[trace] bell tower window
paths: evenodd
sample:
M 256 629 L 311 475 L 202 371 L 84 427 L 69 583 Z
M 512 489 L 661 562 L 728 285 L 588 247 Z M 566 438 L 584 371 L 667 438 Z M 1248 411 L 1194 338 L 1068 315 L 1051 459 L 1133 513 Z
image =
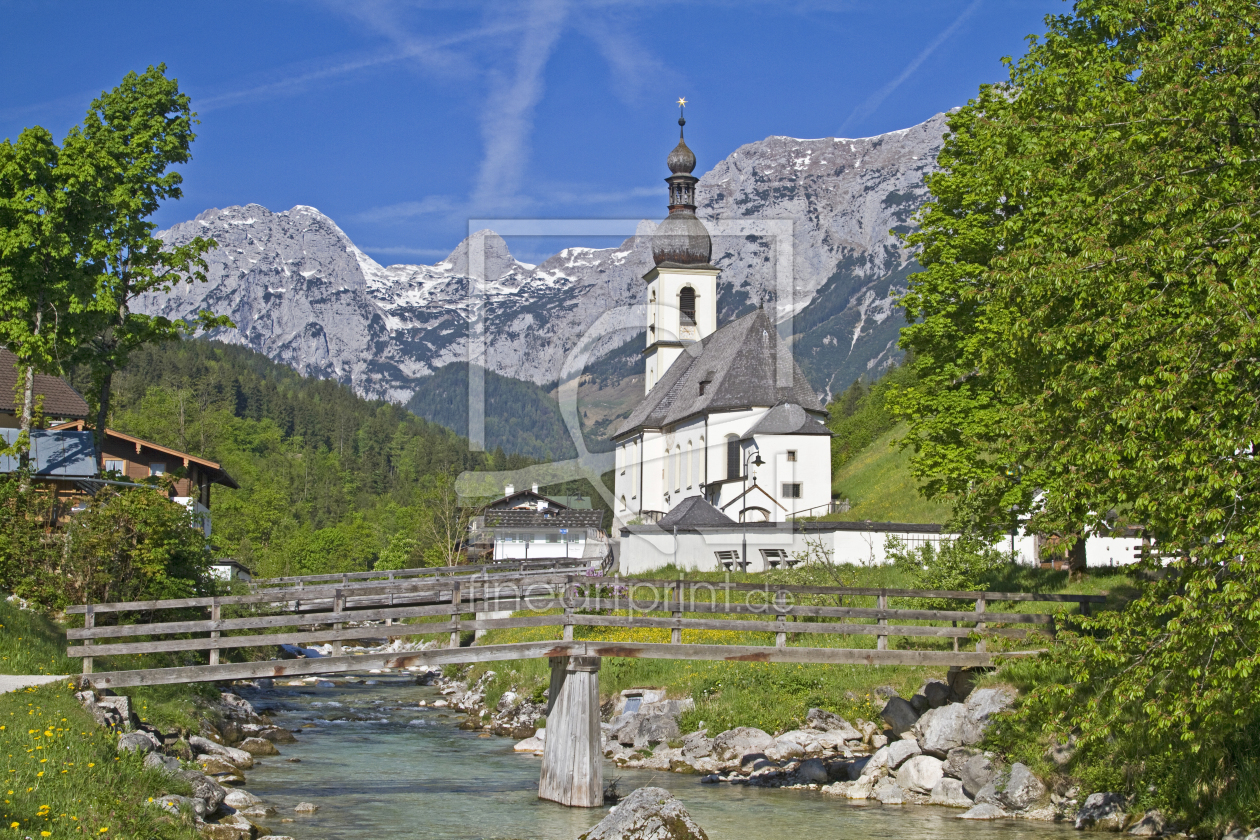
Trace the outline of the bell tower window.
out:
M 687 286 L 682 288 L 679 294 L 679 307 L 681 315 L 681 324 L 693 327 L 696 323 L 696 294 L 694 288 Z

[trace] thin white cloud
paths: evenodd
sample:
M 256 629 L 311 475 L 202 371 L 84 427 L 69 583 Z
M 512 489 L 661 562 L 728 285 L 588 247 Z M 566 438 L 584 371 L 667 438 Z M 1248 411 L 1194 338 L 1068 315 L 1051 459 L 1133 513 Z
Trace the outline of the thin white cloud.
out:
M 382 246 L 378 247 L 368 246 L 361 246 L 359 249 L 369 254 L 376 254 L 421 257 L 437 257 L 444 258 L 450 254 L 451 249 L 420 248 L 404 246 Z
M 567 4 L 562 0 L 533 0 L 525 17 L 524 30 L 510 78 L 498 73 L 492 74 L 491 92 L 482 113 L 482 130 L 485 152 L 474 190 L 473 203 L 482 209 L 502 209 L 515 203 L 529 150 L 529 137 L 532 132 L 534 111 L 543 94 L 545 68 L 563 28 L 567 13 Z
M 892 92 L 911 76 L 936 49 L 956 32 L 961 26 L 980 6 L 983 0 L 973 0 L 963 12 L 904 68 L 896 78 L 873 93 L 850 113 L 837 132 L 837 136 L 843 136 L 848 126 L 865 118 L 875 111 Z
M 367 209 L 350 217 L 352 221 L 369 223 L 386 222 L 396 222 L 428 215 L 439 215 L 451 213 L 456 209 L 456 203 L 449 196 L 427 196 L 420 200 L 404 202 Z

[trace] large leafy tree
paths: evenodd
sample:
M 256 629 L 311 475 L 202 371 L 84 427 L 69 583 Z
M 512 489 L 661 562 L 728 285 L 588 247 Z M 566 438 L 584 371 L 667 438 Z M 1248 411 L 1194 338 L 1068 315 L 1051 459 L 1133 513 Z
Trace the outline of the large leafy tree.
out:
M 916 467 L 934 492 L 955 495 L 975 531 L 1002 524 L 1011 505 L 1033 512 L 1034 528 L 1070 533 L 1123 521 L 1143 527 L 1159 551 L 1146 564 L 1164 567 L 1128 609 L 1095 618 L 1056 660 L 1059 680 L 1038 690 L 1030 707 L 1054 712 L 1043 720 L 1061 736 L 1079 726 L 1083 757 L 1126 752 L 1132 763 L 1112 762 L 1122 782 L 1145 794 L 1152 783 L 1172 808 L 1190 812 L 1229 797 L 1241 777 L 1223 744 L 1260 725 L 1255 698 L 1260 629 L 1256 590 L 1260 568 L 1260 469 L 1254 456 L 1260 440 L 1260 250 L 1260 57 L 1257 53 L 1260 7 L 1230 0 L 1080 0 L 1069 14 L 1047 18 L 1049 32 L 1010 66 L 1010 83 L 989 87 L 953 117 L 920 231 L 912 237 L 924 265 L 903 301 L 912 322 L 902 333 L 920 381 L 895 396 L 896 409 L 910 420 Z M 1158 775 L 1177 763 L 1200 774 L 1193 786 Z
M 21 433 L 17 447 L 25 457 L 35 412 L 34 376 L 37 371 L 57 371 L 81 339 L 92 301 L 90 277 L 80 258 L 90 219 L 83 192 L 90 178 L 81 158 L 64 154 L 47 131 L 37 127 L 23 131 L 16 142 L 0 141 L 0 343 L 17 356 Z
M 150 219 L 163 200 L 182 198 L 182 175 L 170 167 L 190 161 L 195 119 L 188 96 L 180 92 L 176 80 L 165 77 L 165 65 L 160 64 L 140 74 L 128 73 L 116 88 L 99 96 L 91 105 L 82 126 L 75 129 L 65 143 L 88 159 L 95 175 L 90 194 L 93 211 L 93 227 L 85 255 L 96 269 L 97 323 L 81 357 L 93 368 L 98 416 L 96 425 L 98 438 L 102 437 L 109 413 L 112 379 L 135 349 L 145 344 L 176 339 L 194 329 L 227 325 L 231 322 L 204 311 L 194 324 L 133 311 L 138 296 L 157 291 L 167 291 L 175 282 L 205 281 L 203 254 L 217 244 L 211 239 L 196 237 L 185 245 L 170 246 L 154 235 L 157 225 Z

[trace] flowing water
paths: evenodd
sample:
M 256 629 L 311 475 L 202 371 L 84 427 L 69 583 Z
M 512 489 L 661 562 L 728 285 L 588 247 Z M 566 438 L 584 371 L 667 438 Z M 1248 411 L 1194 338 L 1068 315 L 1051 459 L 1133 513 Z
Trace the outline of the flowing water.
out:
M 382 675 L 364 683 L 329 687 L 287 687 L 243 693 L 278 725 L 298 731 L 299 744 L 281 745 L 282 757 L 262 759 L 248 774 L 247 788 L 278 809 L 278 816 L 263 820 L 274 833 L 291 835 L 298 840 L 341 840 L 402 837 L 447 840 L 514 838 L 521 840 L 573 840 L 600 820 L 607 809 L 571 809 L 536 799 L 541 758 L 512 752 L 513 740 L 459 730 L 460 713 L 416 705 L 441 697 L 434 688 L 415 686 L 413 678 Z M 930 840 L 1066 839 L 1069 827 L 1019 821 L 984 823 L 956 820 L 957 810 L 925 806 L 884 806 L 833 799 L 814 792 L 700 784 L 698 776 L 619 769 L 609 763 L 604 769 L 605 781 L 616 778 L 623 794 L 648 784 L 666 788 L 677 796 L 712 840 L 865 840 L 869 838 L 924 838 Z M 305 800 L 321 806 L 313 816 L 297 816 L 291 809 Z M 295 818 L 293 823 L 279 823 L 284 816 Z

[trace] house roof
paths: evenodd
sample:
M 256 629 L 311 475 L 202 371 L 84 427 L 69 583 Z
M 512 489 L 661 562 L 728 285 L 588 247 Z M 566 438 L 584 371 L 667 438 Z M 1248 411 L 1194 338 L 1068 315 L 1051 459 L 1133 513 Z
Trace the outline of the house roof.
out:
M 565 509 L 549 511 L 525 510 L 487 510 L 484 515 L 486 528 L 602 528 L 603 518 L 603 510 L 573 510 Z
M 808 414 L 802 406 L 792 403 L 785 403 L 773 407 L 748 431 L 748 435 L 764 434 L 769 435 L 829 435 L 833 434 L 823 424 Z
M 790 403 L 823 417 L 825 413 L 819 401 L 766 312 L 759 309 L 724 326 L 702 340 L 688 346 L 622 425 L 613 439 L 646 428 L 660 428 L 700 414 Z M 778 380 L 780 372 L 788 374 L 781 385 Z
M 82 396 L 60 377 L 36 373 L 34 387 L 36 395 L 43 395 L 43 410 L 46 417 L 86 419 L 89 413 L 88 405 Z M 0 413 L 16 415 L 20 409 L 17 403 L 19 372 L 17 357 L 10 351 L 0 348 Z
M 31 467 L 34 475 L 42 477 L 77 479 L 94 477 L 98 471 L 92 433 L 80 431 L 32 430 L 30 440 Z M 15 456 L 0 456 L 0 473 L 13 473 L 19 468 L 19 457 Z M 0 439 L 5 447 L 13 445 L 20 433 L 20 429 L 0 429 Z
M 106 428 L 106 437 L 155 450 L 190 463 L 195 463 L 204 469 L 212 482 L 234 489 L 240 489 L 235 481 L 219 463 L 146 440 Z M 67 423 L 54 427 L 58 430 L 76 429 L 82 431 L 85 425 L 81 420 L 73 423 Z
M 738 524 L 700 496 L 689 496 L 684 499 L 656 523 L 662 528 L 667 529 L 675 527 L 682 528 L 690 528 L 706 526 L 714 526 L 733 525 Z
M 513 509 L 524 503 L 544 501 L 552 508 L 565 510 L 570 509 L 571 506 L 555 498 L 545 496 L 532 490 L 520 490 L 486 504 L 485 511 Z M 587 508 L 591 507 L 588 502 Z

